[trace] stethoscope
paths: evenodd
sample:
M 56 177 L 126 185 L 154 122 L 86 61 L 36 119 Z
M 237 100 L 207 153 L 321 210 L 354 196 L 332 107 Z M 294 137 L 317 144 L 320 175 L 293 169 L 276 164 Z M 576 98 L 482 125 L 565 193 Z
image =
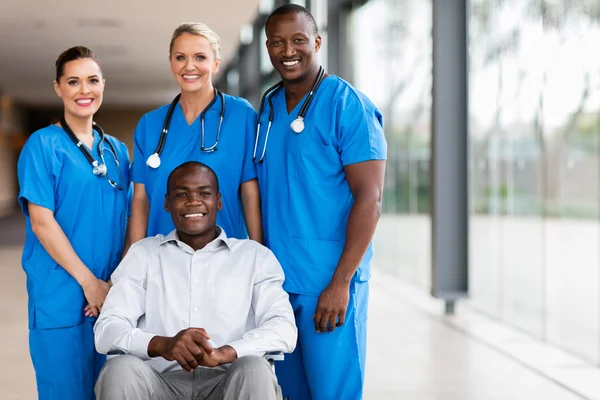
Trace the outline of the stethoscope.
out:
M 262 152 L 258 162 L 262 164 L 266 151 L 267 144 L 272 122 L 274 118 L 274 110 L 272 102 L 272 99 L 279 90 L 283 87 L 283 83 L 279 82 L 268 89 L 267 90 L 262 97 L 259 108 L 257 130 L 253 154 L 253 161 L 257 162 L 256 157 L 261 125 L 260 119 L 264 110 L 264 104 L 265 100 L 268 100 L 269 106 L 269 116 L 266 134 Z M 324 68 L 320 66 L 318 74 L 314 84 L 306 99 L 300 109 L 298 115 L 290 125 L 290 127 L 294 132 L 298 134 L 304 131 L 305 127 L 304 118 L 317 90 L 324 78 L 325 73 Z
M 106 177 L 110 185 L 118 190 L 122 190 L 123 184 L 123 179 L 120 167 L 120 163 L 115 149 L 112 143 L 108 139 L 106 142 L 109 147 L 108 151 L 113 155 L 119 176 L 119 183 L 115 182 L 109 177 L 104 155 L 103 143 L 105 142 L 105 134 L 101 127 L 93 121 L 93 128 L 100 134 L 100 139 L 97 148 L 101 160 L 101 164 L 94 158 L 90 151 L 81 140 L 78 139 L 62 115 L 60 120 L 60 124 L 69 137 L 83 154 L 92 167 L 92 171 L 95 176 L 99 176 Z
M 214 91 L 214 97 L 211 101 L 200 114 L 201 128 L 201 151 L 206 152 L 212 152 L 217 151 L 220 133 L 225 111 L 225 102 L 224 95 L 215 88 Z M 178 94 L 171 103 L 167 112 L 162 129 L 158 144 L 154 153 L 148 157 L 146 163 L 150 168 L 157 169 L 161 164 L 160 156 L 165 144 L 173 113 L 177 104 L 179 101 L 181 94 Z M 221 103 L 220 118 L 216 136 L 216 140 L 213 146 L 205 147 L 204 143 L 205 137 L 205 113 L 210 109 L 217 99 L 217 95 L 221 98 Z

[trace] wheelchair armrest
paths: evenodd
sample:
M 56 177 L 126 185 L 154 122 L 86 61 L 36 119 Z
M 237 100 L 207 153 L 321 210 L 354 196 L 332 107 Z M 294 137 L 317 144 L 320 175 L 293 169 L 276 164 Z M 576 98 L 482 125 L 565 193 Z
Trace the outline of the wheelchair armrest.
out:
M 284 359 L 284 353 L 280 351 L 276 351 L 278 352 L 269 352 L 265 354 L 265 358 L 270 362 L 275 361 L 283 361 Z

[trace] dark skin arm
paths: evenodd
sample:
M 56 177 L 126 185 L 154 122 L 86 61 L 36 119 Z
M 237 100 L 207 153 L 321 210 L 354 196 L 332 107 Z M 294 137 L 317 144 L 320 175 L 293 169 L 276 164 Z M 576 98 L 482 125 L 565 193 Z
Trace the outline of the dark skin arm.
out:
M 242 183 L 240 189 L 244 216 L 249 236 L 249 238 L 262 244 L 263 238 L 262 225 L 260 193 L 257 179 L 253 179 Z
M 236 351 L 231 347 L 226 345 L 218 348 L 213 348 L 209 341 L 210 337 L 203 328 L 189 328 L 181 331 L 173 337 L 156 336 L 152 338 L 148 346 L 148 355 L 151 357 L 162 357 L 169 361 L 177 361 L 185 371 L 190 372 L 199 366 L 211 367 L 215 367 L 219 365 L 233 362 L 237 357 Z
M 333 331 L 336 326 L 341 326 L 344 322 L 349 299 L 349 288 L 352 278 L 358 267 L 373 237 L 381 212 L 384 173 L 386 164 L 385 160 L 372 160 L 345 166 L 344 168 L 349 186 L 354 198 L 354 202 L 349 215 L 344 248 L 330 284 L 323 291 L 319 297 L 316 310 L 313 318 L 317 332 Z

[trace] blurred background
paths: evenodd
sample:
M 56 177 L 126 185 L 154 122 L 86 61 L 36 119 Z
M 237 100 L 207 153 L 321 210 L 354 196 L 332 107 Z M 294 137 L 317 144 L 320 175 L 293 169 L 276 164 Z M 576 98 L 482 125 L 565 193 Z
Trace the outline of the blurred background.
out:
M 340 75 L 370 97 L 384 115 L 388 152 L 383 213 L 375 236 L 376 254 L 372 287 L 369 354 L 366 399 L 600 399 L 600 95 L 600 0 L 309 0 L 293 2 L 310 8 L 325 42 L 319 57 L 329 73 Z M 278 81 L 265 50 L 264 24 L 269 13 L 287 0 L 248 0 L 212 2 L 173 1 L 162 3 L 110 0 L 95 4 L 58 0 L 52 2 L 4 0 L 0 6 L 0 176 L 0 294 L 0 337 L 6 349 L 0 357 L 0 398 L 21 399 L 35 398 L 35 383 L 27 346 L 25 278 L 19 263 L 25 225 L 17 207 L 16 161 L 27 136 L 60 116 L 62 107 L 52 88 L 56 55 L 72 45 L 86 45 L 98 54 L 106 81 L 104 102 L 96 118 L 106 131 L 124 141 L 132 152 L 132 135 L 138 120 L 145 112 L 171 101 L 178 91 L 169 70 L 168 47 L 172 30 L 183 21 L 207 22 L 222 38 L 223 61 L 215 82 L 219 90 L 248 99 L 257 108 L 263 91 Z M 435 116 L 434 104 L 442 109 L 455 100 L 467 118 L 466 128 L 458 138 L 465 143 L 464 176 L 456 176 L 457 182 L 467 182 L 465 214 L 455 240 L 465 243 L 466 261 L 448 279 L 454 295 L 446 296 L 438 288 L 441 265 L 435 256 L 433 199 L 446 193 L 435 190 L 435 135 L 444 135 L 444 119 Z M 439 46 L 437 33 L 446 22 L 461 26 L 467 34 L 454 39 L 466 53 L 464 77 L 442 72 L 434 79 L 438 67 L 463 53 Z M 434 82 L 463 80 L 456 98 L 437 99 Z M 462 16 L 457 21 L 449 8 Z

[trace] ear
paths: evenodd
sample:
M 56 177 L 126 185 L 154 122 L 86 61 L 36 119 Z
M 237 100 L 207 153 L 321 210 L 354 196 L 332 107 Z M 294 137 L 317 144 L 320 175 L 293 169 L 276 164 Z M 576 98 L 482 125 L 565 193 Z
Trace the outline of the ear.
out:
M 219 68 L 221 60 L 220 58 L 219 58 L 215 60 L 215 62 L 213 70 L 213 72 L 211 73 L 216 74 L 219 70 Z
M 322 43 L 322 39 L 320 35 L 318 33 L 315 38 L 315 53 L 317 53 L 320 49 Z
M 218 195 L 218 199 L 217 208 L 218 211 L 222 210 L 222 203 L 221 194 L 219 191 Z
M 171 212 L 170 206 L 169 203 L 169 196 L 167 193 L 165 196 L 164 206 L 164 210 L 167 212 Z
M 53 82 L 54 89 L 58 97 L 62 98 L 62 94 L 59 83 L 55 80 Z

